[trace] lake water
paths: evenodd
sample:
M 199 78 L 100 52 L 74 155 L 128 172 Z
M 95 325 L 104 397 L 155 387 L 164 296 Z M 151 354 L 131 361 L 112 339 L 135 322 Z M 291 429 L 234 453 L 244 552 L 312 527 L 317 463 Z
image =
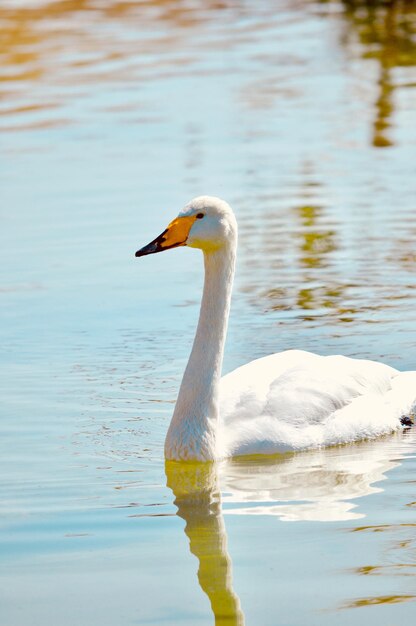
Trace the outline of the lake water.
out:
M 416 369 L 416 122 L 416 12 L 414 2 L 272 0 L 156 0 L 2 0 L 0 8 L 0 132 L 1 262 L 0 267 L 1 423 L 1 566 L 0 619 L 4 626 L 186 625 L 313 626 L 360 624 L 398 626 L 415 620 L 416 438 L 413 430 L 381 440 L 282 457 L 228 461 L 215 466 L 164 463 L 163 441 L 195 329 L 202 283 L 202 259 L 197 251 L 182 249 L 138 260 L 133 252 L 159 234 L 187 200 L 204 193 L 223 196 L 234 207 L 240 226 L 239 260 L 225 361 L 225 371 L 265 354 L 289 348 L 378 359 L 401 369 Z

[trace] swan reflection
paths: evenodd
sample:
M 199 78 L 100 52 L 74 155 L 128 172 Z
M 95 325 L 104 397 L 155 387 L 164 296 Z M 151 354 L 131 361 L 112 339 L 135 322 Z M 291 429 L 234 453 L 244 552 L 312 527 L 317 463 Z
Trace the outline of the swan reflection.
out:
M 387 478 L 386 473 L 399 465 L 401 460 L 406 454 L 415 450 L 416 436 L 413 430 L 373 441 L 282 456 L 232 459 L 221 463 L 196 463 L 167 461 L 165 465 L 168 486 L 174 494 L 177 513 L 185 522 L 185 532 L 189 539 L 191 553 L 199 560 L 198 576 L 199 584 L 210 600 L 216 626 L 244 626 L 244 618 L 239 599 L 233 588 L 231 559 L 227 549 L 227 538 L 223 514 L 254 515 L 273 515 L 285 521 L 338 521 L 364 518 L 366 513 L 356 511 L 356 499 L 382 491 L 379 483 Z
M 414 448 L 413 438 L 404 434 L 350 445 L 266 458 L 234 459 L 220 467 L 221 482 L 223 493 L 224 513 L 231 514 L 274 515 L 285 521 L 339 521 L 363 518 L 365 514 L 354 510 L 358 505 L 354 500 L 383 490 L 378 483 L 386 479 L 386 473 L 398 465 L 405 452 Z
M 221 499 L 218 481 L 218 473 L 216 465 L 211 463 L 188 463 L 167 461 L 165 465 L 168 486 L 175 496 L 175 504 L 178 509 L 177 513 L 186 523 L 185 532 L 189 539 L 191 552 L 196 556 L 199 562 L 198 576 L 199 584 L 210 600 L 216 626 L 244 626 L 244 618 L 240 605 L 240 600 L 233 590 L 232 583 L 232 565 L 227 549 L 227 537 L 221 507 Z

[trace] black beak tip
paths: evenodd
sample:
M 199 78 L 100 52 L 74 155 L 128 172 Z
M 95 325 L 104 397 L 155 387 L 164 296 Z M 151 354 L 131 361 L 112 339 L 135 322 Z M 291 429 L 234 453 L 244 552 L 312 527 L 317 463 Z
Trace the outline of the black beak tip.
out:
M 166 229 L 161 235 L 142 248 L 135 252 L 135 257 L 140 257 L 159 252 L 163 251 L 164 249 L 161 244 L 165 241 L 164 236 L 166 232 Z
M 140 257 L 155 253 L 160 251 L 160 249 L 156 241 L 154 241 L 135 252 L 135 257 Z

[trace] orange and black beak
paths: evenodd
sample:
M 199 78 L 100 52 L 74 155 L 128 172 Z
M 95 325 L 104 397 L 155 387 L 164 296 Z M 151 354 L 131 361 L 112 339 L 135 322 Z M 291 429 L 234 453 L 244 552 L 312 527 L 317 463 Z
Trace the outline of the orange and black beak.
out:
M 175 218 L 161 234 L 155 239 L 135 253 L 135 257 L 139 257 L 164 251 L 173 248 L 186 245 L 190 230 L 197 216 L 193 215 L 191 216 L 182 216 Z

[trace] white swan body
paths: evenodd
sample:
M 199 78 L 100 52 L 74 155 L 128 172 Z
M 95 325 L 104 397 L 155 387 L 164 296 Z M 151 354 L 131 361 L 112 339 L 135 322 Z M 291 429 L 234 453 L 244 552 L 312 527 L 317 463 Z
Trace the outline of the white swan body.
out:
M 400 372 L 384 364 L 341 356 L 320 356 L 307 352 L 291 350 L 256 360 L 228 374 L 221 380 L 220 393 L 220 413 L 224 420 L 225 452 L 229 455 L 264 454 L 339 444 L 374 437 L 392 432 L 401 426 L 400 418 L 411 411 L 416 399 L 416 372 Z
M 416 402 L 416 372 L 400 372 L 384 364 L 340 356 L 319 356 L 308 352 L 293 350 L 275 354 L 250 362 L 220 379 L 234 274 L 237 243 L 237 225 L 233 212 L 227 203 L 217 198 L 205 196 L 192 200 L 160 236 L 137 252 L 137 257 L 184 245 L 200 248 L 204 251 L 205 279 L 200 316 L 192 350 L 183 378 L 165 444 L 165 455 L 167 459 L 208 461 L 230 456 L 275 453 L 345 443 L 378 436 L 397 430 L 401 425 L 400 418 L 411 411 Z

